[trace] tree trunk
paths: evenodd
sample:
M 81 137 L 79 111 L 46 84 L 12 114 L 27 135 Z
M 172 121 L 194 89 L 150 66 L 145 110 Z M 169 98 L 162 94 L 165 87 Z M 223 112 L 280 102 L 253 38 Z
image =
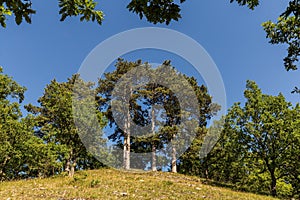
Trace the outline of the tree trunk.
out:
M 71 169 L 69 175 L 71 177 L 73 177 L 75 172 L 75 168 L 77 163 L 76 164 L 76 159 L 72 162 L 71 167 Z
M 124 146 L 123 150 L 124 150 L 123 154 L 124 158 L 122 159 L 124 159 L 124 163 L 123 166 L 125 170 L 129 170 L 130 168 L 130 136 L 127 132 L 127 134 L 125 134 L 124 139 Z M 126 129 L 127 131 L 127 128 Z
M 70 157 L 67 161 L 65 170 L 68 174 L 70 177 L 70 163 L 71 165 L 70 161 Z
M 125 130 L 124 143 L 124 151 L 125 149 L 124 158 L 124 166 L 125 170 L 129 170 L 130 168 L 130 112 L 128 107 L 127 114 L 125 121 L 125 128 L 124 132 Z M 131 88 L 130 91 L 130 95 L 131 97 L 132 90 Z
M 177 158 L 176 160 L 176 149 L 173 144 L 172 151 L 172 159 L 171 163 L 172 171 L 173 173 L 177 173 L 177 169 L 176 162 Z
M 152 171 L 157 171 L 156 160 L 156 146 L 155 142 L 156 141 L 152 142 Z M 155 112 L 153 106 L 152 109 L 151 114 L 152 120 L 151 118 L 152 124 L 151 122 L 152 126 L 152 132 L 153 138 L 154 140 L 155 132 Z
M 128 170 L 130 169 L 130 134 L 127 134 L 127 138 L 126 151 L 126 160 L 125 169 Z
M 126 169 L 126 161 L 127 159 L 126 160 L 127 154 L 126 155 L 127 148 L 127 138 L 125 135 L 124 137 L 123 152 L 123 168 Z
M 274 160 L 271 161 L 271 164 L 267 158 L 265 158 L 265 162 L 271 177 L 271 182 L 270 187 L 272 197 L 273 196 L 277 196 L 276 185 L 275 169 L 274 164 Z
M 156 160 L 156 148 L 155 144 L 152 144 L 152 171 L 157 171 Z
M 208 169 L 205 170 L 205 176 L 207 180 L 209 178 L 208 173 Z
M 65 171 L 67 171 L 69 176 L 69 177 L 73 177 L 74 175 L 76 163 L 76 159 L 73 159 L 74 155 L 73 157 L 73 150 L 71 150 L 70 155 L 68 159 L 66 164 L 66 168 Z
M 276 185 L 276 183 L 275 170 L 271 170 L 270 172 L 271 176 L 271 195 L 273 196 L 277 196 Z

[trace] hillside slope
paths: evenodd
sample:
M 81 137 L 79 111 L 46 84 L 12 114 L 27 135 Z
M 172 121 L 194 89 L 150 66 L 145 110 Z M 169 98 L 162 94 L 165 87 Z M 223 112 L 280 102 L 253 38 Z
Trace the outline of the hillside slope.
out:
M 0 183 L 0 199 L 9 200 L 30 199 L 76 200 L 109 199 L 177 199 L 183 200 L 198 199 L 222 199 L 259 200 L 270 200 L 274 198 L 246 193 L 238 192 L 223 188 L 215 187 L 203 184 L 199 178 L 164 172 L 127 172 L 110 169 L 101 169 L 99 170 L 94 170 L 77 172 L 73 178 L 60 176 L 50 178 L 3 182 Z

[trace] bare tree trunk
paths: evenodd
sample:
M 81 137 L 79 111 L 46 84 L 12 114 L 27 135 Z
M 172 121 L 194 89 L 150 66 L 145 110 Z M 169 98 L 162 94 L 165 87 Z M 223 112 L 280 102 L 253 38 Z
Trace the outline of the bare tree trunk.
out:
M 205 172 L 206 179 L 210 178 L 209 177 L 208 174 L 209 176 L 208 171 L 208 169 L 206 169 Z
M 76 159 L 74 159 L 71 165 L 71 169 L 69 175 L 71 177 L 73 177 L 75 172 L 75 168 L 77 163 L 76 164 Z
M 74 155 L 73 157 L 73 150 L 71 150 L 70 155 L 68 159 L 66 164 L 66 168 L 65 171 L 67 171 L 69 176 L 69 177 L 73 177 L 74 175 L 75 168 L 76 164 L 76 159 L 73 159 Z
M 129 170 L 130 168 L 130 134 L 128 130 L 128 124 L 129 124 L 126 119 L 125 133 L 126 131 L 124 138 L 124 146 L 123 150 L 124 150 L 123 154 L 124 158 L 124 169 Z
M 70 161 L 70 157 L 67 161 L 65 170 L 68 174 L 70 177 L 70 163 L 71 165 Z
M 129 109 L 128 107 L 127 114 L 125 121 L 125 128 L 124 145 L 124 151 L 125 149 L 124 158 L 124 168 L 127 170 L 131 169 L 130 168 L 130 118 L 131 118 Z M 130 87 L 130 97 L 132 94 L 132 90 Z
M 126 162 L 125 169 L 128 170 L 130 169 L 130 134 L 127 134 L 127 138 L 126 151 Z
M 177 158 L 176 160 L 176 149 L 174 145 L 172 147 L 172 158 L 171 165 L 172 169 L 170 170 L 174 173 L 177 173 L 177 169 L 176 162 Z
M 156 141 L 152 142 L 152 171 L 157 171 L 156 160 L 156 146 L 155 142 Z M 155 131 L 155 112 L 153 106 L 152 108 L 151 114 L 152 120 L 151 118 L 152 122 L 152 127 L 151 127 L 152 129 L 152 134 L 154 139 Z
M 157 162 L 156 157 L 156 146 L 157 145 L 153 144 L 152 149 L 152 171 L 157 171 L 156 160 Z
M 126 169 L 126 161 L 127 159 L 126 160 L 127 154 L 126 155 L 127 146 L 127 138 L 125 135 L 124 137 L 123 152 L 123 168 Z

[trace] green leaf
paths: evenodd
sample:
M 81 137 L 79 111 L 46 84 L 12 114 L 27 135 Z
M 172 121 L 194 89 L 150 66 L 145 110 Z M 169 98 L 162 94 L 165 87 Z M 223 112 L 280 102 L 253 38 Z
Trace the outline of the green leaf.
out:
M 16 13 L 15 20 L 16 24 L 19 25 L 21 24 L 23 19 L 22 16 L 23 15 L 17 14 Z

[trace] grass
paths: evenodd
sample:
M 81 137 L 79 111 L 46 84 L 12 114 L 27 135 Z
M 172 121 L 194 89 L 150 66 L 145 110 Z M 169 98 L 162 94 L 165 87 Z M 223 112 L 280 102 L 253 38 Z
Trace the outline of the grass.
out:
M 147 172 L 133 171 L 129 172 L 110 169 L 102 169 L 98 170 L 82 171 L 76 173 L 73 178 L 61 176 L 42 179 L 37 179 L 14 181 L 0 182 L 0 199 L 9 200 L 29 200 L 33 199 L 68 200 L 123 199 L 174 199 L 178 200 L 203 199 L 220 199 L 224 200 L 228 199 L 243 200 L 274 200 L 274 198 L 247 193 L 234 191 L 224 188 L 202 184 L 200 178 L 165 172 Z

